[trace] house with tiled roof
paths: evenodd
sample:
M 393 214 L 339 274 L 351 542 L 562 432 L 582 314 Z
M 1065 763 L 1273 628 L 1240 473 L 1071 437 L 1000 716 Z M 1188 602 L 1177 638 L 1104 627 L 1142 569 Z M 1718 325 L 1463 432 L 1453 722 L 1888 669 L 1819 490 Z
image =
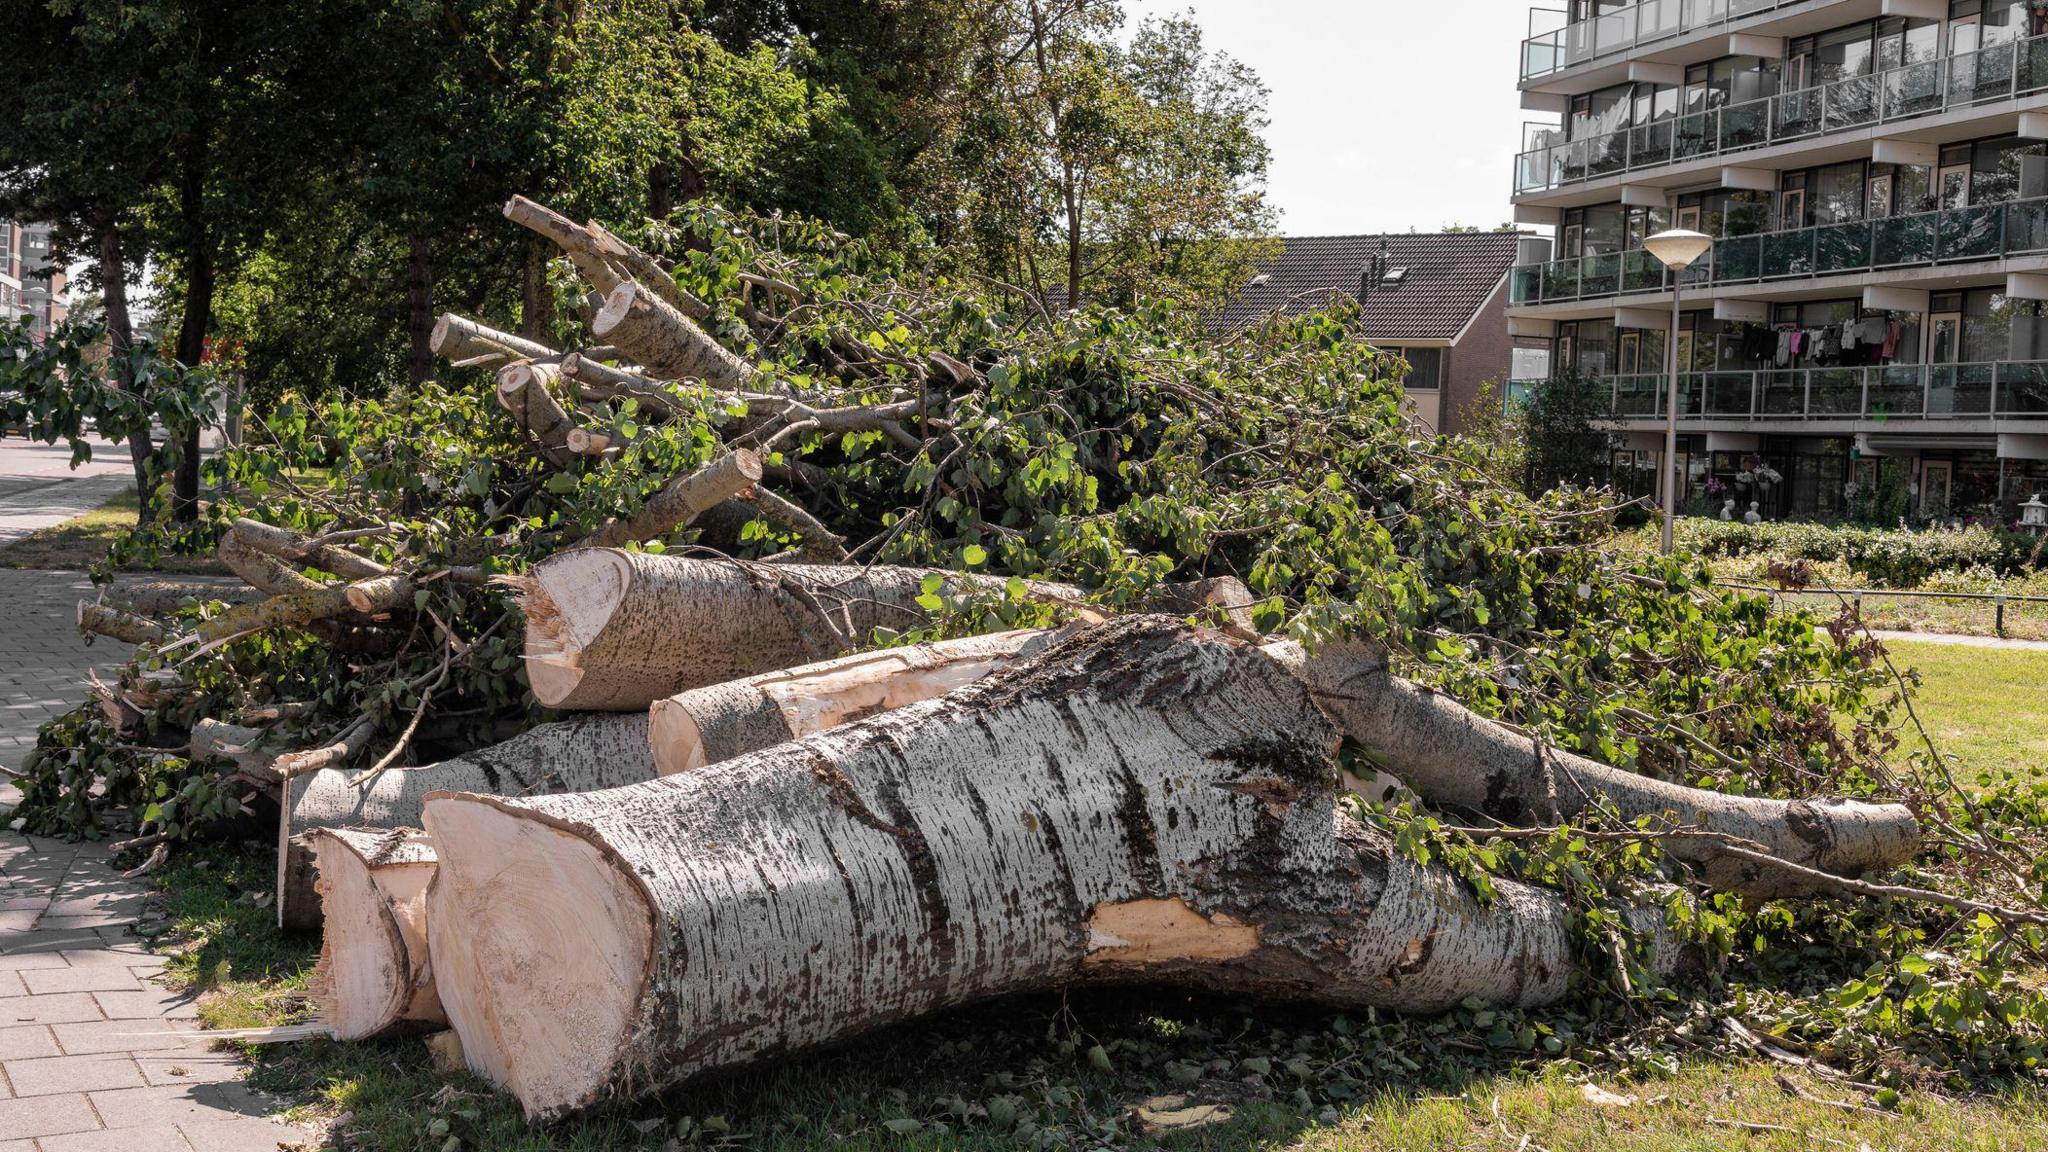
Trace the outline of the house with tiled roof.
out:
M 1405 383 L 1416 422 L 1434 431 L 1457 432 L 1458 417 L 1490 381 L 1504 385 L 1510 376 L 1511 343 L 1505 316 L 1508 271 L 1515 265 L 1522 236 L 1513 232 L 1449 232 L 1283 238 L 1279 253 L 1259 262 L 1253 280 L 1209 322 L 1216 331 L 1231 331 L 1274 313 L 1296 313 L 1320 307 L 1339 294 L 1359 300 L 1365 336 L 1382 349 L 1399 352 L 1411 365 Z

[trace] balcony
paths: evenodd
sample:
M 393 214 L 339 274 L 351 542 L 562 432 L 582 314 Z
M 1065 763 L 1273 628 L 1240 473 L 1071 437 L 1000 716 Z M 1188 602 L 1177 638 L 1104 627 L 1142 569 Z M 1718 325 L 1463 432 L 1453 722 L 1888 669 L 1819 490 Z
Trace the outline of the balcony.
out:
M 1597 136 L 1532 149 L 1517 156 L 1515 195 L 1521 195 L 1690 160 L 1723 157 L 1767 146 L 1821 136 L 1850 129 L 1895 122 L 2048 91 L 2048 36 L 2041 36 L 1754 100 L 1709 109 Z
M 1682 273 L 1687 288 L 1813 278 L 1917 266 L 1945 265 L 2048 253 L 2048 197 L 1718 239 L 1708 255 Z M 1633 250 L 1515 266 L 1510 279 L 1510 304 L 1535 305 L 1668 290 L 1671 274 L 1644 250 Z
M 1577 66 L 1686 34 L 1716 28 L 1765 12 L 1807 3 L 1811 0 L 1642 0 L 1633 6 L 1525 39 L 1522 49 L 1520 79 L 1523 84 Z
M 1833 422 L 1887 423 L 1892 421 L 1995 420 L 2048 420 L 2048 362 L 2001 361 L 1963 364 L 1682 373 L 1679 378 L 1678 421 Z M 1663 373 L 1600 378 L 1587 384 L 1608 394 L 1612 420 L 1664 420 L 1667 389 Z M 1514 381 L 1507 395 L 1526 397 L 1538 382 Z

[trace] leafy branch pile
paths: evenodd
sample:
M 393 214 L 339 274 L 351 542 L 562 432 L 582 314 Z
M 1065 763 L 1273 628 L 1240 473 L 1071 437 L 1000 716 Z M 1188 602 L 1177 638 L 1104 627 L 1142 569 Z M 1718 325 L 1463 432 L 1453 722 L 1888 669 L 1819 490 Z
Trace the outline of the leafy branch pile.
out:
M 115 684 L 46 730 L 20 781 L 33 830 L 90 834 L 125 813 L 154 857 L 281 803 L 289 830 L 296 781 L 338 770 L 364 796 L 382 774 L 490 748 L 527 729 L 535 745 L 581 733 L 541 723 L 580 642 L 571 599 L 598 584 L 548 583 L 546 573 L 615 571 L 780 598 L 812 651 L 763 657 L 762 670 L 873 646 L 1086 620 L 1164 604 L 1208 580 L 1203 620 L 1294 642 L 1302 678 L 1342 730 L 1354 775 L 1384 769 L 1420 793 L 1344 817 L 1415 865 L 1447 869 L 1475 905 L 1505 918 L 1522 892 L 1563 894 L 1574 936 L 1576 991 L 1649 1010 L 1676 998 L 1673 938 L 1734 962 L 1720 978 L 1745 1013 L 1768 1012 L 1779 1050 L 1813 1052 L 1861 1080 L 2031 1069 L 2048 1023 L 2048 1002 L 2026 985 L 2047 918 L 2028 796 L 1965 794 L 1933 752 L 1900 760 L 1892 728 L 1900 683 L 1852 619 L 1773 615 L 1763 599 L 1718 593 L 1698 562 L 1600 551 L 1613 511 L 1596 493 L 1530 498 L 1490 482 L 1472 449 L 1415 437 L 1399 414 L 1399 384 L 1340 310 L 1282 319 L 1216 343 L 1168 304 L 1050 314 L 1022 293 L 920 273 L 914 262 L 789 218 L 766 225 L 709 210 L 628 239 L 515 198 L 506 213 L 559 247 L 556 288 L 592 325 L 589 344 L 557 350 L 455 315 L 435 328 L 443 379 L 389 394 L 312 404 L 287 396 L 210 468 L 218 495 L 194 526 L 154 526 L 140 548 L 212 543 L 251 594 L 201 602 L 145 589 L 80 609 L 82 625 L 141 645 Z M 1898 864 L 1896 819 L 1882 806 L 1785 806 L 1786 798 L 1874 795 L 1905 801 L 1934 846 L 1891 884 L 1837 875 Z M 733 613 L 720 626 L 769 634 L 768 616 Z M 627 708 L 712 679 L 662 683 Z M 1099 639 L 1060 650 L 1109 661 Z M 1785 956 L 1824 957 L 1787 978 Z M 1431 933 L 1402 964 L 1428 965 Z

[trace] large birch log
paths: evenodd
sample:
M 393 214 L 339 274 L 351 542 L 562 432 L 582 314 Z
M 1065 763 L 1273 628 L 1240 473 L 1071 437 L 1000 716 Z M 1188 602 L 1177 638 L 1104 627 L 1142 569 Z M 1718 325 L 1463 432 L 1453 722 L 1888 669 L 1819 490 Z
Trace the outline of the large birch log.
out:
M 629 520 L 607 522 L 583 542 L 590 547 L 616 547 L 632 542 L 643 542 L 687 526 L 705 511 L 752 488 L 762 477 L 762 462 L 757 452 L 739 447 L 693 472 L 673 479 L 650 497 Z
M 728 349 L 658 295 L 629 280 L 609 291 L 591 326 L 594 335 L 618 347 L 643 366 L 650 377 L 669 379 L 695 378 L 716 389 L 731 391 L 761 391 L 765 386 L 753 366 Z
M 446 1019 L 433 983 L 424 897 L 437 865 L 431 842 L 421 831 L 397 829 L 379 831 L 326 829 L 312 835 L 324 929 L 321 956 L 310 987 L 322 1017 L 339 1040 L 365 1039 L 408 1026 L 445 1026 Z
M 1339 1005 L 1435 1011 L 1472 996 L 1496 1004 L 1537 1005 L 1562 995 L 1578 964 L 1564 900 L 1511 882 L 1483 907 L 1453 877 L 1396 856 L 1386 838 L 1338 811 L 1333 729 L 1297 678 L 1249 644 L 1150 616 L 1108 624 L 952 694 L 694 771 L 598 795 L 513 799 L 448 794 L 429 798 L 425 819 L 442 861 L 429 901 L 429 922 L 463 927 L 434 939 L 435 980 L 472 1068 L 512 1091 L 537 1120 L 660 1089 L 700 1073 L 806 1048 L 982 997 L 1087 980 L 1167 980 L 1209 989 Z
M 649 746 L 646 714 L 592 714 L 536 727 L 508 741 L 433 765 L 388 769 L 364 786 L 356 786 L 367 771 L 329 768 L 289 778 L 282 798 L 278 843 L 277 901 L 281 925 L 302 930 L 319 926 L 321 915 L 310 834 L 325 828 L 386 829 L 420 827 L 424 797 L 437 789 L 513 796 L 599 790 L 652 779 L 656 773 Z
M 452 362 L 465 362 L 488 356 L 500 356 L 507 360 L 523 358 L 538 358 L 556 355 L 555 350 L 529 339 L 490 328 L 475 321 L 447 312 L 439 317 L 430 337 L 430 348 L 436 354 Z
M 1789 863 L 1845 876 L 1882 871 L 1910 861 L 1921 848 L 1918 823 L 1905 805 L 1835 800 L 1783 800 L 1729 795 L 1648 778 L 1559 749 L 1539 747 L 1533 740 L 1470 711 L 1446 696 L 1393 675 L 1381 652 L 1339 645 L 1309 657 L 1296 645 L 1273 645 L 1274 655 L 1299 671 L 1341 730 L 1430 804 L 1476 811 L 1508 823 L 1571 821 L 1601 797 L 1627 819 L 1667 816 L 1672 824 L 1746 839 Z M 1709 885 L 1759 898 L 1810 894 L 1810 884 L 1750 859 L 1730 858 L 1713 840 L 1679 838 L 1661 844 L 1669 855 L 1696 865 Z
M 926 624 L 929 614 L 916 603 L 930 570 L 881 566 L 866 568 L 788 564 L 758 566 L 589 547 L 556 554 L 516 583 L 527 622 L 524 649 L 532 694 L 544 706 L 573 710 L 635 710 L 681 691 L 835 657 L 870 643 L 877 627 L 904 630 Z M 1083 593 L 1066 585 L 1033 584 L 1034 594 L 1079 603 Z M 949 593 L 969 584 L 1000 581 L 942 572 Z
M 654 702 L 649 712 L 649 734 L 658 773 L 667 775 L 703 767 L 856 720 L 945 694 L 1042 650 L 1056 634 L 1050 630 L 1022 630 L 870 652 L 691 690 Z
M 504 367 L 497 372 L 495 393 L 499 404 L 536 444 L 544 457 L 558 467 L 566 467 L 573 454 L 567 450 L 567 434 L 576 426 L 548 386 L 559 377 L 557 366 L 523 361 Z
M 503 215 L 508 219 L 532 230 L 557 244 L 569 258 L 581 276 L 599 293 L 608 293 L 621 282 L 621 275 L 598 249 L 588 231 L 562 215 L 522 196 L 515 195 L 503 206 Z

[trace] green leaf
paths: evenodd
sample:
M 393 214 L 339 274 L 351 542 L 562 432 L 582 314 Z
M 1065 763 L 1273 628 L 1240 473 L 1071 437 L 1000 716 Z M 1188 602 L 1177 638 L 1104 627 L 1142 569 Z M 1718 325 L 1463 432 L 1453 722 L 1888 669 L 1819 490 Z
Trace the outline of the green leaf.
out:
M 1105 1073 L 1113 1072 L 1113 1064 L 1105 1048 L 1099 1044 L 1089 1047 L 1086 1056 L 1089 1064 L 1096 1069 Z
M 915 1118 L 899 1117 L 883 1121 L 883 1126 L 893 1133 L 902 1136 L 907 1136 L 915 1134 L 922 1130 L 924 1126 L 923 1122 Z
M 979 545 L 970 544 L 963 549 L 962 556 L 964 563 L 970 567 L 979 567 L 987 561 L 987 554 L 984 548 Z

